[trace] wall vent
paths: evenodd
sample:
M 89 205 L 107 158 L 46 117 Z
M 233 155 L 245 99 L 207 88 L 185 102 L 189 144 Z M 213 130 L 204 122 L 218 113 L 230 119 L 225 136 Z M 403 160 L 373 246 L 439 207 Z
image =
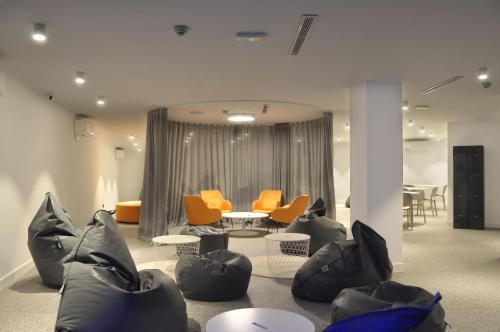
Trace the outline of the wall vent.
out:
M 291 46 L 289 53 L 291 55 L 300 55 L 301 52 L 306 41 L 312 33 L 312 30 L 318 18 L 318 15 L 312 14 L 308 14 L 302 16 L 294 39 Z

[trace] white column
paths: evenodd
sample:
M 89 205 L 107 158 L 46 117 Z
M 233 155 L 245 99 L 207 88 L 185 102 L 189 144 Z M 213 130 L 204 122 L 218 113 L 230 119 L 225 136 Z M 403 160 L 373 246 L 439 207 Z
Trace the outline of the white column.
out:
M 402 190 L 403 168 L 402 135 L 402 114 L 401 110 L 402 98 L 401 83 L 371 81 L 367 81 L 350 88 L 350 97 L 351 151 L 350 157 L 351 177 L 351 224 L 356 220 L 364 222 L 377 231 L 387 242 L 390 257 L 396 271 L 402 269 Z

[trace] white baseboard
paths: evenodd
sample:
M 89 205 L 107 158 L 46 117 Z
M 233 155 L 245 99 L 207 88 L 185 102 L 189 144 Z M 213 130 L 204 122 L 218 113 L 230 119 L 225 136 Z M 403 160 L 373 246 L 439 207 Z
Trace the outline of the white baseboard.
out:
M 393 263 L 393 272 L 396 273 L 400 273 L 404 272 L 404 263 Z
M 34 263 L 32 259 L 31 259 L 26 262 L 9 273 L 0 279 L 0 290 L 2 290 L 11 286 L 17 282 L 21 277 L 33 268 L 34 268 Z

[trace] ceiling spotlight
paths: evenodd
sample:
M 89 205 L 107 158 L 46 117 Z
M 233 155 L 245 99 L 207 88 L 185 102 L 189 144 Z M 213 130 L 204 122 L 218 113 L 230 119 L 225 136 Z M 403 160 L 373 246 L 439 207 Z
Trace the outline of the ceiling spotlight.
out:
M 106 102 L 105 98 L 102 96 L 98 96 L 97 99 L 96 103 L 97 105 L 103 107 L 101 106 L 105 106 Z
M 137 151 L 140 152 L 143 150 L 141 148 L 137 148 Z
M 413 120 L 408 120 L 407 124 L 409 125 L 407 126 L 411 126 L 410 127 L 414 125 L 414 124 Z
M 77 71 L 75 75 L 75 80 L 74 78 L 75 83 L 79 85 L 83 85 L 86 81 L 85 76 L 85 72 L 81 71 Z
M 402 110 L 404 111 L 408 111 L 409 110 L 409 106 L 408 101 L 404 101 L 402 106 Z
M 349 122 L 346 122 L 344 126 L 346 130 L 349 130 L 350 129 L 350 125 Z
M 341 136 L 337 136 L 336 139 L 337 141 L 341 141 L 342 137 L 341 139 Z
M 132 144 L 135 146 L 136 148 L 139 144 L 136 142 Z
M 190 136 L 194 136 L 194 132 L 190 132 L 189 135 Z
M 434 137 L 434 133 L 432 132 L 430 132 L 429 135 L 429 137 L 433 138 Z
M 425 132 L 425 127 L 421 126 L 423 127 L 420 127 L 420 132 L 423 133 Z
M 39 43 L 43 43 L 45 42 L 47 38 L 45 25 L 41 23 L 34 23 L 33 26 L 32 39 L 37 42 Z
M 488 79 L 489 75 L 488 76 L 487 68 L 485 67 L 481 67 L 480 69 L 479 67 L 477 78 L 480 80 L 484 80 Z
M 228 114 L 227 119 L 228 121 L 233 122 L 251 122 L 256 120 L 255 115 L 251 114 L 238 113 L 234 113 L 232 114 Z
M 439 141 L 442 139 L 438 136 L 437 135 L 435 139 L 437 140 L 435 141 Z
M 135 139 L 135 135 L 132 133 L 130 133 L 128 137 L 129 140 L 131 140 Z

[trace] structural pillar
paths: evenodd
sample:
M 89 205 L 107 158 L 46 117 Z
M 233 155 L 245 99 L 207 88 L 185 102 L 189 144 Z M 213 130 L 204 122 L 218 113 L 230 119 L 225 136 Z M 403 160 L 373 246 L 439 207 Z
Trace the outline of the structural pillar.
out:
M 395 271 L 402 271 L 402 198 L 403 164 L 402 133 L 402 94 L 401 83 L 372 81 L 366 81 L 352 87 L 350 91 L 350 103 L 351 147 L 350 158 L 351 176 L 351 224 L 356 220 L 362 221 L 377 231 L 386 240 L 391 260 L 395 267 Z

